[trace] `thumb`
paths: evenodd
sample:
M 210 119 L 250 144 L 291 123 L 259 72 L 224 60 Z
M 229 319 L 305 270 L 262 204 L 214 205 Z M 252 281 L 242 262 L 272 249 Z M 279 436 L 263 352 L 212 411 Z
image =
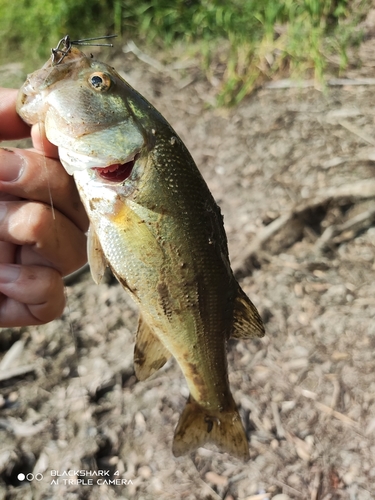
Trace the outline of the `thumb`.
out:
M 54 158 L 59 159 L 58 152 L 58 148 L 49 141 L 46 136 L 44 124 L 40 122 L 32 126 L 31 132 L 31 136 L 34 148 L 38 152 L 50 158 Z

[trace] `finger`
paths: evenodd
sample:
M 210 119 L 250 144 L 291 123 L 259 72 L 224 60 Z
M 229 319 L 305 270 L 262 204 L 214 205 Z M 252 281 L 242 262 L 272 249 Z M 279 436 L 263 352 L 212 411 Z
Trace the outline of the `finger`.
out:
M 8 242 L 0 241 L 0 263 L 11 263 L 15 262 L 16 257 L 17 253 L 17 246 Z
M 58 211 L 52 211 L 51 207 L 42 203 L 32 202 L 12 201 L 14 202 L 0 202 L 0 240 L 22 246 L 19 258 L 19 263 L 28 265 L 41 263 L 55 268 L 64 276 L 84 265 L 86 261 L 86 236 L 74 223 Z
M 16 111 L 16 102 L 18 91 L 19 90 L 13 89 L 0 88 L 0 114 L 1 118 L 0 123 L 0 140 L 10 140 L 22 138 L 30 136 L 30 128 L 19 116 Z
M 86 231 L 88 227 L 88 218 L 79 197 L 73 178 L 67 174 L 61 163 L 56 160 L 45 157 L 35 152 L 15 148 L 13 149 L 0 149 L 0 191 L 18 197 L 51 204 L 59 211 L 74 222 L 81 230 Z
M 16 245 L 4 241 L 0 241 L 0 263 L 10 263 L 15 262 L 17 247 Z M 5 193 L 0 192 L 0 201 L 14 201 L 19 200 L 19 198 Z
M 65 306 L 64 285 L 61 275 L 55 270 L 49 267 L 8 265 L 0 264 L 0 292 L 3 294 L 0 300 L 0 327 L 10 327 L 42 324 L 53 320 L 61 315 Z
M 53 158 L 58 158 L 58 147 L 49 142 L 46 136 L 44 123 L 39 123 L 32 126 L 31 131 L 31 135 L 34 147 L 36 151 L 48 157 Z

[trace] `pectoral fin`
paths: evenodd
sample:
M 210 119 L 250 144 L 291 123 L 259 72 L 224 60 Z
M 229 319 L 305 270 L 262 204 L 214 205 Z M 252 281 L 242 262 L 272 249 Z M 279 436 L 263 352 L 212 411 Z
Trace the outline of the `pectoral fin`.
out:
M 171 355 L 169 351 L 164 346 L 141 316 L 140 315 L 138 329 L 136 336 L 136 341 L 134 353 L 134 363 L 135 373 L 139 381 L 141 381 L 146 379 L 164 365 Z
M 263 322 L 256 308 L 247 296 L 243 291 L 239 285 L 234 307 L 234 318 L 233 329 L 231 337 L 236 339 L 243 338 L 263 337 L 265 333 Z
M 87 246 L 87 250 L 88 260 L 90 267 L 91 274 L 94 281 L 97 284 L 101 283 L 107 266 L 107 261 L 105 257 L 98 237 L 91 224 L 88 231 Z

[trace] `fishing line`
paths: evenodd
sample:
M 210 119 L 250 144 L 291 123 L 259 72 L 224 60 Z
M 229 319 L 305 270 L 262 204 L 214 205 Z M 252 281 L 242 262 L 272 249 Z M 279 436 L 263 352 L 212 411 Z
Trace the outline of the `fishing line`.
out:
M 85 389 L 79 371 L 78 338 L 71 319 L 72 315 L 66 285 L 64 281 L 64 293 L 67 312 L 67 321 L 70 334 L 73 341 L 74 349 L 74 357 L 76 366 L 76 370 L 79 381 L 80 396 L 88 393 L 87 389 Z M 41 149 L 43 157 L 43 167 L 47 183 L 49 202 L 51 207 L 52 217 L 54 222 L 56 237 L 59 244 L 60 241 L 57 233 L 56 220 L 56 216 L 53 199 L 49 174 L 49 170 L 47 164 L 47 159 L 45 149 L 44 141 L 41 140 Z M 42 128 L 42 122 L 38 121 L 38 128 L 41 139 L 45 135 L 45 131 Z M 87 412 L 88 406 L 87 397 L 84 397 L 84 411 Z M 46 83 L 52 71 L 52 68 L 44 80 L 44 83 Z
M 79 359 L 78 339 L 71 317 L 72 317 L 68 294 L 68 290 L 65 281 L 64 283 L 64 293 L 67 312 L 67 319 L 68 327 L 71 337 L 73 341 L 74 349 L 74 353 L 75 367 L 79 382 L 79 397 L 84 397 L 84 410 L 86 413 L 89 407 L 87 400 L 88 391 L 84 386 L 79 371 L 79 365 L 80 357 Z M 52 193 L 48 171 L 44 143 L 42 143 L 43 156 L 44 160 L 43 164 L 47 179 L 47 182 L 49 198 L 52 214 L 53 219 L 56 224 L 56 216 L 54 206 Z M 38 122 L 39 132 L 42 137 L 42 131 L 41 122 Z M 56 237 L 59 244 L 60 240 L 57 233 L 58 231 L 56 225 L 55 227 Z
M 80 360 L 78 352 L 78 337 L 75 330 L 73 326 L 73 322 L 71 320 L 71 309 L 68 295 L 67 290 L 67 286 L 64 286 L 64 293 L 65 297 L 68 320 L 69 328 L 70 333 L 73 340 L 74 348 L 74 356 L 76 367 L 75 367 L 79 382 L 79 386 L 80 392 L 79 397 L 83 395 L 84 401 L 84 410 L 86 413 L 89 407 L 88 402 L 89 396 L 88 389 L 84 387 L 79 371 L 79 364 Z
M 44 172 L 46 177 L 48 190 L 49 200 L 51 208 L 53 221 L 54 220 L 56 220 L 51 188 L 50 183 L 48 172 L 45 149 L 43 140 L 41 141 L 41 145 L 43 160 L 43 164 Z M 39 132 L 41 139 L 43 135 L 42 126 L 41 122 L 39 120 L 38 125 Z
M 71 319 L 72 315 L 69 300 L 67 287 L 64 281 L 64 292 L 67 314 L 67 319 L 68 327 L 74 346 L 74 354 L 75 368 L 79 382 L 79 393 L 78 397 L 83 397 L 83 405 L 85 414 L 89 410 L 88 397 L 88 390 L 84 386 L 79 370 L 79 361 L 80 363 L 78 344 L 78 338 L 73 323 Z M 43 158 L 43 168 L 47 182 L 48 194 L 55 228 L 56 237 L 59 242 L 56 225 L 56 216 L 53 199 L 50 180 L 49 177 L 49 170 L 47 164 L 47 158 L 46 156 L 44 142 L 41 140 L 41 147 Z M 38 125 L 40 137 L 43 137 L 42 123 L 39 120 Z
M 73 45 L 98 46 L 106 46 L 113 47 L 113 44 L 109 43 L 91 43 L 94 41 L 114 38 L 118 35 L 112 35 L 88 38 L 76 40 L 71 40 L 69 35 L 65 35 L 58 43 L 56 47 L 51 49 L 51 69 L 45 80 L 46 84 L 50 74 L 55 66 L 63 62 L 65 58 L 70 52 Z M 87 412 L 89 408 L 89 404 L 88 400 L 89 392 L 87 388 L 85 388 L 79 372 L 79 364 L 80 360 L 79 356 L 78 337 L 71 320 L 71 310 L 67 291 L 66 280 L 64 280 L 64 292 L 70 333 L 73 340 L 74 348 L 74 355 L 76 366 L 77 375 L 79 379 L 79 386 L 81 395 L 87 395 L 84 398 L 84 411 Z M 53 214 L 53 218 L 55 221 L 55 214 L 53 204 L 52 195 L 48 178 L 47 178 L 50 201 Z M 45 160 L 44 164 L 47 172 L 46 158 L 44 145 L 42 142 L 42 147 Z M 39 129 L 41 136 L 41 125 L 39 121 Z M 82 268 L 75 272 L 80 274 Z

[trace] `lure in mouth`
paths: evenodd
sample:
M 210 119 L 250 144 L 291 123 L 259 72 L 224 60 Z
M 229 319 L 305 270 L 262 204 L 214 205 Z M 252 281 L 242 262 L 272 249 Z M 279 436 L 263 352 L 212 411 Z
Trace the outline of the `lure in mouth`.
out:
M 100 177 L 108 181 L 117 183 L 125 181 L 131 174 L 136 160 L 137 160 L 137 155 L 135 158 L 127 162 L 122 164 L 116 163 L 102 168 L 96 167 L 94 169 Z

